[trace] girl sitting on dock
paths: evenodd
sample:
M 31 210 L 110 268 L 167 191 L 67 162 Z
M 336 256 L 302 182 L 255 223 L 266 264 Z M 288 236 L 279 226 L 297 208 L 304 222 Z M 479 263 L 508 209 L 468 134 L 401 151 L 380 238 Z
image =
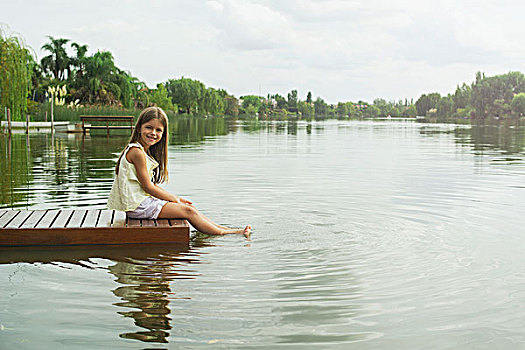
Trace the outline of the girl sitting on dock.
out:
M 171 194 L 159 186 L 168 179 L 167 161 L 168 141 L 167 143 L 168 121 L 165 113 L 160 107 L 147 107 L 139 116 L 128 145 L 121 154 L 116 165 L 116 175 L 107 204 L 108 208 L 121 211 L 125 211 L 128 217 L 140 219 L 175 218 L 186 219 L 198 230 L 204 233 L 217 235 L 230 234 L 244 234 L 247 238 L 251 232 L 251 225 L 247 226 L 243 229 L 232 229 L 216 224 L 197 210 L 190 201 Z

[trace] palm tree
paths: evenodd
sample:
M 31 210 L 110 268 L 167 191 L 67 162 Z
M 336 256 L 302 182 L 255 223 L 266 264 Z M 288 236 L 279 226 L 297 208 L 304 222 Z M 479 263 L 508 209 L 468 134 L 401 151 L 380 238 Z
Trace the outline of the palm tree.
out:
M 55 79 L 62 81 L 66 78 L 66 75 L 69 75 L 70 70 L 71 60 L 68 56 L 64 46 L 71 40 L 67 39 L 61 38 L 56 39 L 51 36 L 46 36 L 49 38 L 50 42 L 43 45 L 41 49 L 48 51 L 50 54 L 46 56 L 41 59 L 41 65 L 44 71 L 52 73 Z
M 126 73 L 120 70 L 115 66 L 113 56 L 110 52 L 104 51 L 100 51 L 85 59 L 85 71 L 83 76 L 78 80 L 81 80 L 87 100 L 91 103 L 120 104 L 120 100 L 125 100 L 122 102 L 128 102 L 122 97 L 125 93 L 127 99 L 129 95 L 129 88 L 127 81 Z
M 88 49 L 88 45 L 79 45 L 78 43 L 72 42 L 71 45 L 75 50 L 76 52 L 76 56 L 71 58 L 70 61 L 71 61 L 71 65 L 75 70 L 75 75 L 78 77 L 82 77 L 84 73 L 85 69 L 85 65 L 86 55 Z

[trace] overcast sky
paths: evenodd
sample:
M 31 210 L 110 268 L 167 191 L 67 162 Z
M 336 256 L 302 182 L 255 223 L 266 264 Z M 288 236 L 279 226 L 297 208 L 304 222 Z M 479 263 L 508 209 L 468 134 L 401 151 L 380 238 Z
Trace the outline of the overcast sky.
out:
M 107 49 L 112 53 L 119 68 L 127 70 L 151 87 L 170 78 L 188 77 L 199 80 L 208 86 L 225 89 L 235 95 L 278 93 L 285 96 L 292 89 L 298 89 L 299 98 L 304 100 L 308 90 L 330 103 L 364 100 L 371 102 L 378 97 L 390 100 L 417 98 L 423 93 L 438 92 L 442 94 L 453 93 L 457 84 L 473 82 L 477 70 L 492 75 L 525 70 L 525 2 L 501 0 L 496 1 L 384 0 L 351 1 L 341 0 L 214 0 L 99 1 L 43 0 L 34 1 L 0 0 L 0 22 L 9 26 L 10 31 L 20 34 L 34 50 L 39 61 L 45 54 L 39 49 L 47 40 L 46 36 L 65 38 L 89 46 L 89 53 Z

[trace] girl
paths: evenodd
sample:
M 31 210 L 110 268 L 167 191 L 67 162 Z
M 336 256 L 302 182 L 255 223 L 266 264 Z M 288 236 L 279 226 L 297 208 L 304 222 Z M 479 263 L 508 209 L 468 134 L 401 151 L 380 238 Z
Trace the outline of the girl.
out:
M 248 238 L 251 232 L 251 225 L 247 226 L 243 229 L 232 229 L 216 224 L 199 212 L 190 201 L 171 194 L 157 185 L 168 179 L 167 160 L 167 152 L 168 144 L 167 139 L 168 123 L 167 116 L 160 107 L 147 107 L 139 116 L 129 143 L 120 156 L 116 166 L 116 177 L 108 201 L 108 208 L 116 210 L 125 211 L 128 217 L 144 219 L 171 218 L 185 218 L 198 230 L 204 233 L 217 235 L 230 234 L 243 234 Z

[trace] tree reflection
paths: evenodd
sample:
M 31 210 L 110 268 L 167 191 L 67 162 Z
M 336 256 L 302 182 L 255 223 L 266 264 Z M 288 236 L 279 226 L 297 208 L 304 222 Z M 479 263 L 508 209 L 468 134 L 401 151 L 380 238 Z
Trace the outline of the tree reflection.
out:
M 0 174 L 2 174 L 0 182 L 0 207 L 11 207 L 18 203 L 25 203 L 29 200 L 30 194 L 27 190 L 24 190 L 28 184 L 32 182 L 33 176 L 33 158 L 30 149 L 29 138 L 24 134 L 0 134 L 0 147 L 2 147 L 0 154 Z
M 515 121 L 506 120 L 504 121 L 490 121 L 474 124 L 470 126 L 461 126 L 450 129 L 428 124 L 420 128 L 419 132 L 426 136 L 435 136 L 443 134 L 449 134 L 453 135 L 456 143 L 460 145 L 471 147 L 474 154 L 482 154 L 486 151 L 503 151 L 502 154 L 509 155 L 517 155 L 521 153 L 525 150 L 525 128 Z

